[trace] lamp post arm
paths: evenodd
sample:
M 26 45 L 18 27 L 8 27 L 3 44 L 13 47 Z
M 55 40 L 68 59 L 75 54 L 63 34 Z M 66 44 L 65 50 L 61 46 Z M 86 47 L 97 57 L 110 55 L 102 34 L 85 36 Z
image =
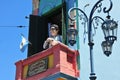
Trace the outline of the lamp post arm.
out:
M 84 11 L 76 7 L 72 7 L 74 8 L 70 8 L 68 12 L 68 17 L 72 20 L 74 21 L 75 20 L 77 15 L 72 18 L 72 17 L 70 13 L 74 10 L 79 11 L 82 13 L 85 18 L 81 18 L 85 20 L 85 22 L 88 22 L 88 18 Z M 81 14 L 80 16 L 78 12 L 78 16 L 81 17 Z
M 108 1 L 110 1 L 110 5 L 109 9 L 106 10 L 106 7 L 103 8 L 103 12 L 105 13 L 109 13 L 109 12 L 112 8 L 113 4 L 111 0 Z
M 92 33 L 92 22 L 94 18 L 93 19 L 93 15 L 98 8 L 102 9 L 101 8 L 101 5 L 102 7 L 101 2 L 104 0 L 99 0 L 93 7 L 90 13 L 88 25 L 88 38 L 89 44 L 92 44 L 93 43 L 92 40 L 93 42 L 92 38 L 93 40 L 92 36 L 93 38 Z M 98 11 L 101 12 L 101 10 Z
M 98 16 L 94 16 L 92 19 L 92 23 L 94 19 L 99 19 L 103 21 L 104 22 L 105 21 L 102 17 Z
M 91 34 L 94 36 L 95 36 L 97 27 L 96 27 L 97 26 L 99 25 L 100 19 L 103 23 L 105 21 L 102 17 L 98 16 L 94 16 L 92 19 L 92 21 L 91 21 L 94 31 L 92 32 L 95 32 Z M 97 25 L 95 26 L 94 23 L 95 24 Z M 96 22 L 93 22 L 94 21 Z

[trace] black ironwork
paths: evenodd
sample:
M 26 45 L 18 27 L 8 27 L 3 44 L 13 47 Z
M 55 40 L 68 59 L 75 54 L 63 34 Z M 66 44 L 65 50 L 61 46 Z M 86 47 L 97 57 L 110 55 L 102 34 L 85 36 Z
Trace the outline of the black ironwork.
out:
M 87 17 L 86 13 L 82 10 L 79 8 L 74 7 L 69 10 L 68 13 L 69 18 L 73 21 L 76 20 L 76 16 L 80 17 L 80 20 L 83 20 L 84 28 L 86 25 L 88 29 L 87 33 L 88 31 L 88 39 L 89 43 L 88 43 L 90 50 L 90 65 L 91 69 L 90 78 L 89 76 L 90 80 L 96 80 L 96 78 L 97 78 L 95 73 L 94 70 L 93 55 L 93 45 L 94 47 L 93 37 L 95 33 L 94 34 L 92 29 L 96 30 L 96 28 L 93 21 L 95 20 L 97 25 L 98 25 L 98 20 L 100 20 L 104 23 L 102 25 L 102 29 L 103 31 L 105 36 L 105 40 L 102 44 L 103 50 L 105 55 L 109 56 L 111 53 L 112 46 L 115 40 L 117 40 L 116 34 L 115 33 L 117 32 L 113 32 L 117 30 L 117 24 L 114 20 L 110 20 L 110 17 L 109 12 L 111 11 L 113 4 L 111 0 L 109 0 L 110 4 L 109 8 L 105 7 L 102 8 L 103 5 L 102 4 L 103 1 L 106 1 L 104 0 L 98 0 L 94 6 L 93 7 L 90 13 L 89 17 Z M 107 13 L 107 16 L 105 21 L 102 17 L 98 16 L 94 16 L 94 14 L 96 11 L 97 9 L 98 13 L 102 12 L 103 9 L 103 13 Z M 70 14 L 73 10 L 74 11 L 75 9 L 76 11 L 78 15 L 77 15 L 73 17 L 72 18 Z M 78 11 L 81 13 L 80 15 L 78 12 Z M 112 32 L 112 34 L 108 33 L 111 32 Z M 84 33 L 86 33 L 85 31 Z

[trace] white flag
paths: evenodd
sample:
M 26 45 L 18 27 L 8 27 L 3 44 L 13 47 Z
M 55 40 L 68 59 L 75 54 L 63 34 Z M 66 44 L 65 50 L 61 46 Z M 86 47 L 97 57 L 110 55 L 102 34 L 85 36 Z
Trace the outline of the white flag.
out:
M 21 34 L 22 40 L 20 44 L 20 51 L 23 52 L 24 52 L 30 42 L 25 38 L 23 34 Z

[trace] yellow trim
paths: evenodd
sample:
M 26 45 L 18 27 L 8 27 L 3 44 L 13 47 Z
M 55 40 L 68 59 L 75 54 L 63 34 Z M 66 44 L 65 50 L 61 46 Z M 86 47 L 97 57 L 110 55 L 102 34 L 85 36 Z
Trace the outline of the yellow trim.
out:
M 52 68 L 54 64 L 53 65 L 53 61 L 54 59 L 53 54 L 52 54 L 48 56 L 49 60 L 48 61 L 48 68 Z
M 68 80 L 65 78 L 59 77 L 61 78 L 57 78 L 56 80 Z
M 25 67 L 24 65 L 23 72 L 23 78 L 26 78 L 27 77 L 28 65 L 26 65 Z

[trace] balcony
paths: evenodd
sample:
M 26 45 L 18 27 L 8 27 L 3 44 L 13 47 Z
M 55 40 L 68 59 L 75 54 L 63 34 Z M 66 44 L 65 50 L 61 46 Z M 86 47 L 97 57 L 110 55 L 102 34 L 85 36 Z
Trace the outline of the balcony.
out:
M 61 43 L 58 44 L 48 49 L 41 52 L 37 53 L 32 56 L 29 57 L 23 60 L 21 60 L 15 63 L 16 67 L 16 79 L 14 80 L 67 80 L 65 79 L 72 80 L 77 80 L 77 77 L 79 77 L 79 74 L 80 72 L 78 68 L 78 63 L 77 59 L 79 55 L 79 52 L 78 51 L 69 49 L 68 46 L 65 45 Z

